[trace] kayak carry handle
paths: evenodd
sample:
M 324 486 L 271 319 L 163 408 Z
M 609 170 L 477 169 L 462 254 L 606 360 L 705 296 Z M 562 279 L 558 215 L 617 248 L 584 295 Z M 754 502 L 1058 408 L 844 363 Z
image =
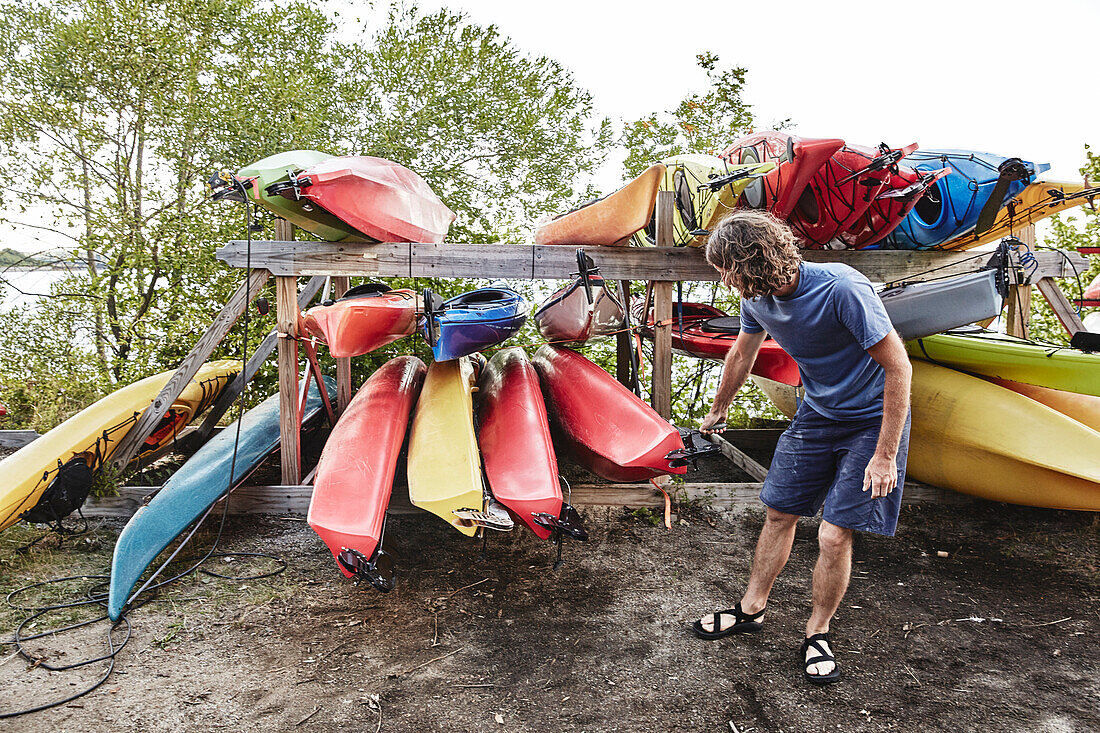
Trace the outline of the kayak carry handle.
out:
M 698 430 L 678 428 L 680 435 L 685 447 L 671 451 L 665 455 L 664 459 L 669 461 L 669 465 L 674 468 L 686 466 L 690 463 L 694 468 L 696 459 L 722 453 L 719 445 L 711 442 Z
M 590 538 L 587 531 L 583 526 L 583 520 L 578 511 L 570 504 L 563 502 L 561 511 L 558 516 L 544 512 L 532 512 L 532 521 L 542 528 L 552 531 L 579 541 L 586 541 Z

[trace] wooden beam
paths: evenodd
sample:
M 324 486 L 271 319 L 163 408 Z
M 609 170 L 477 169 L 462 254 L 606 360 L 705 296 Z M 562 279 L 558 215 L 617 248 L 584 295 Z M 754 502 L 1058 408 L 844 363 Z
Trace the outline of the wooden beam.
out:
M 1041 278 L 1035 284 L 1039 291 L 1046 300 L 1062 325 L 1071 336 L 1079 331 L 1086 331 L 1085 326 L 1081 318 L 1053 278 Z
M 297 282 L 295 277 L 277 276 L 276 281 L 278 348 L 278 365 L 280 404 L 280 445 L 281 475 L 283 484 L 294 485 L 301 483 L 300 459 L 300 437 L 298 407 L 298 345 L 296 340 L 299 312 L 297 308 Z M 286 220 L 276 219 L 276 237 L 281 240 L 293 240 L 294 226 Z
M 651 394 L 652 405 L 659 415 L 667 420 L 671 418 L 672 338 L 671 320 L 673 314 L 672 310 L 673 284 L 665 273 L 664 278 L 653 283 L 654 333 L 654 345 L 652 369 Z M 671 191 L 658 191 L 656 203 L 656 249 L 672 249 L 674 234 L 673 220 L 675 201 L 675 193 Z
M 189 448 L 195 449 L 204 444 L 220 420 L 240 395 L 262 365 L 275 349 L 278 339 L 278 329 L 270 331 L 249 358 L 244 370 L 229 384 L 211 408 L 202 424 L 188 439 Z M 303 288 L 297 300 L 299 310 L 304 309 L 320 291 L 326 278 L 315 275 Z
M 232 491 L 229 508 L 230 514 L 274 514 L 306 516 L 314 487 L 303 485 L 281 485 L 277 486 L 242 486 Z M 691 483 L 670 485 L 669 489 L 676 502 L 691 502 L 717 509 L 732 510 L 761 507 L 758 496 L 761 488 L 760 483 Z M 647 484 L 582 484 L 573 486 L 570 497 L 571 503 L 579 507 L 618 507 L 663 509 L 664 498 Z M 131 517 L 160 486 L 123 486 L 116 497 L 89 497 L 82 510 L 86 517 Z M 920 504 L 929 503 L 959 505 L 977 503 L 980 499 L 907 480 L 903 493 L 903 504 Z M 406 491 L 395 489 L 387 514 L 409 514 L 423 511 L 408 504 Z M 432 517 L 425 517 L 425 521 L 439 521 Z
M 629 389 L 633 389 L 632 366 L 634 350 L 633 334 L 625 331 L 616 335 L 616 377 L 618 381 Z M 624 280 L 619 282 L 622 304 L 627 315 L 627 321 L 630 322 L 630 281 Z
M 265 284 L 271 273 L 263 269 L 253 269 L 248 278 L 230 298 L 166 384 L 111 453 L 109 464 L 117 471 L 124 469 L 136 455 L 140 447 L 153 431 L 214 350 L 229 331 L 240 315 Z
M 338 417 L 346 409 L 352 398 L 351 371 L 351 357 L 341 357 L 336 359 L 337 402 L 335 407 Z M 332 278 L 333 300 L 339 299 L 349 290 L 350 278 L 346 276 L 337 276 Z
M 755 479 L 764 482 L 769 470 L 721 436 L 716 434 L 704 436 L 712 443 L 718 446 L 723 455 L 733 463 Z
M 252 243 L 252 265 L 269 269 L 275 275 L 318 275 L 341 276 L 507 278 L 568 280 L 576 268 L 575 245 L 354 243 L 259 241 Z M 993 253 L 882 250 L 864 251 L 803 250 L 803 259 L 813 262 L 843 262 L 864 273 L 872 282 L 917 281 L 924 279 L 971 272 L 981 268 Z M 717 275 L 699 248 L 671 247 L 603 247 L 584 247 L 607 280 L 628 280 L 717 281 Z M 1064 277 L 1073 266 L 1087 268 L 1087 261 L 1077 253 L 1033 252 L 1038 268 L 1034 276 Z M 246 243 L 234 240 L 217 251 L 217 257 L 232 267 L 245 267 Z

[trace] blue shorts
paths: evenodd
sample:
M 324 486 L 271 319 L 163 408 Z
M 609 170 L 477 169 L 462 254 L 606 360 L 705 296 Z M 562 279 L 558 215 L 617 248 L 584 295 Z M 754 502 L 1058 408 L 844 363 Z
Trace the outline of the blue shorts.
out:
M 780 437 L 760 497 L 765 505 L 780 512 L 813 517 L 823 507 L 823 519 L 837 526 L 891 536 L 895 533 L 901 502 L 911 418 L 907 418 L 897 456 L 898 486 L 886 497 L 872 498 L 870 490 L 863 491 L 865 470 L 875 452 L 881 425 L 881 416 L 856 421 L 838 421 L 822 416 L 803 401 L 791 424 Z

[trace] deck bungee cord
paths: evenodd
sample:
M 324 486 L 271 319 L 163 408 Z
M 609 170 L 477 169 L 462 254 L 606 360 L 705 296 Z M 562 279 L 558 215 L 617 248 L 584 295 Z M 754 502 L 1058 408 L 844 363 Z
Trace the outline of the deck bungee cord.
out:
M 61 577 L 23 586 L 8 593 L 5 601 L 11 609 L 31 612 L 15 628 L 11 640 L 0 640 L 0 645 L 14 646 L 17 654 L 36 667 L 52 672 L 64 672 L 103 662 L 108 664 L 101 676 L 83 689 L 66 697 L 29 708 L 12 711 L 0 711 L 0 719 L 8 719 L 65 705 L 98 689 L 109 679 L 115 668 L 115 660 L 131 639 L 133 629 L 127 614 L 157 599 L 155 592 L 197 572 L 212 577 L 236 581 L 265 579 L 282 573 L 288 566 L 287 561 L 272 554 L 249 552 L 217 552 L 224 531 L 229 509 L 229 498 L 235 483 L 236 460 L 244 411 L 244 398 L 248 387 L 247 382 L 237 398 L 238 418 L 230 469 L 230 489 L 225 492 L 221 515 L 213 543 L 204 555 L 195 562 L 192 558 L 182 562 L 191 563 L 187 569 L 159 582 L 153 582 L 173 561 L 213 511 L 214 504 L 195 523 L 191 531 L 170 555 L 128 600 L 117 621 L 113 622 L 105 634 L 106 652 L 100 656 L 64 665 L 50 665 L 45 658 L 27 649 L 24 643 L 84 628 L 109 619 L 108 613 L 65 626 L 24 636 L 23 631 L 52 612 L 94 606 L 107 607 L 108 593 L 105 587 L 110 581 L 110 575 L 90 574 Z M 80 580 L 98 581 L 83 591 L 82 596 L 61 603 L 23 606 L 12 602 L 19 596 L 30 591 Z M 269 571 L 244 575 L 227 575 L 201 567 L 212 558 L 260 558 L 274 561 L 278 567 Z M 251 253 L 253 218 L 247 196 L 240 181 L 226 171 L 218 177 L 239 188 L 244 195 L 247 241 L 245 284 L 252 278 Z M 244 314 L 242 349 L 242 361 L 247 364 L 250 323 L 250 309 L 246 306 Z M 122 640 L 116 644 L 115 636 L 121 626 L 126 629 Z

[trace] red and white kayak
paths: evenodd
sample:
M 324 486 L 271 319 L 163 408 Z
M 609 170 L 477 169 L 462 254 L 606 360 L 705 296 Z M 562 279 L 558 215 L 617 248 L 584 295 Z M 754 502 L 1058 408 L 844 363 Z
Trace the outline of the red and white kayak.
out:
M 350 357 L 362 355 L 414 333 L 417 325 L 417 297 L 414 291 L 406 289 L 392 290 L 382 283 L 369 283 L 353 288 L 337 301 L 327 301 L 306 311 L 301 318 L 300 331 L 312 335 L 327 344 L 333 357 Z
M 522 348 L 512 347 L 496 352 L 480 373 L 477 411 L 479 423 L 478 439 L 488 483 L 493 497 L 508 510 L 515 520 L 526 525 L 542 539 L 550 538 L 551 528 L 536 520 L 541 514 L 560 519 L 563 514 L 563 497 L 559 483 L 557 461 L 550 433 L 548 418 L 537 373 Z
M 412 356 L 400 356 L 384 364 L 362 386 L 331 432 L 318 463 L 315 486 L 308 513 L 308 523 L 330 549 L 344 576 L 362 576 L 382 591 L 393 588 L 392 563 L 380 548 L 386 510 L 390 499 L 397 459 L 406 434 L 410 414 L 418 398 L 427 369 L 423 362 Z
M 395 162 L 371 156 L 341 156 L 327 159 L 308 168 L 280 186 L 282 195 L 290 194 L 311 200 L 357 230 L 380 242 L 415 242 L 442 243 L 456 216 L 439 198 L 419 175 Z
M 740 319 L 707 304 L 685 302 L 674 306 L 673 322 L 671 326 L 673 349 L 681 354 L 697 358 L 723 360 L 736 341 L 740 327 Z M 792 386 L 801 386 L 801 381 L 797 363 L 773 339 L 768 338 L 762 344 L 750 373 Z M 652 308 L 645 323 L 640 330 L 643 337 L 652 340 L 654 336 L 654 316 Z M 680 307 L 683 312 L 683 319 L 679 318 Z
M 777 167 L 749 185 L 741 195 L 741 205 L 751 208 L 766 209 L 782 220 L 789 216 L 809 182 L 830 157 L 845 144 L 841 139 L 808 139 L 776 131 L 765 131 L 740 138 L 718 156 L 734 164 L 774 162 Z
M 626 482 L 643 480 L 666 474 L 685 474 L 686 466 L 673 466 L 667 455 L 673 451 L 684 451 L 684 444 L 679 432 L 645 403 L 600 367 L 574 350 L 544 344 L 536 353 L 533 362 L 539 376 L 548 411 L 555 421 L 574 455 L 585 468 L 610 481 Z
M 846 144 L 835 152 L 818 170 L 801 194 L 796 205 L 788 217 L 789 224 L 807 248 L 839 248 L 848 246 L 838 239 L 839 234 L 856 225 L 883 191 L 890 178 L 890 166 L 895 165 L 903 157 L 916 149 L 916 143 L 895 151 L 882 146 L 878 149 Z
M 614 334 L 624 328 L 625 320 L 624 308 L 612 290 L 613 283 L 609 284 L 602 277 L 592 261 L 582 250 L 577 249 L 579 271 L 575 280 L 551 295 L 534 313 L 534 320 L 539 332 L 548 342 L 562 344 L 583 343 L 594 337 Z

